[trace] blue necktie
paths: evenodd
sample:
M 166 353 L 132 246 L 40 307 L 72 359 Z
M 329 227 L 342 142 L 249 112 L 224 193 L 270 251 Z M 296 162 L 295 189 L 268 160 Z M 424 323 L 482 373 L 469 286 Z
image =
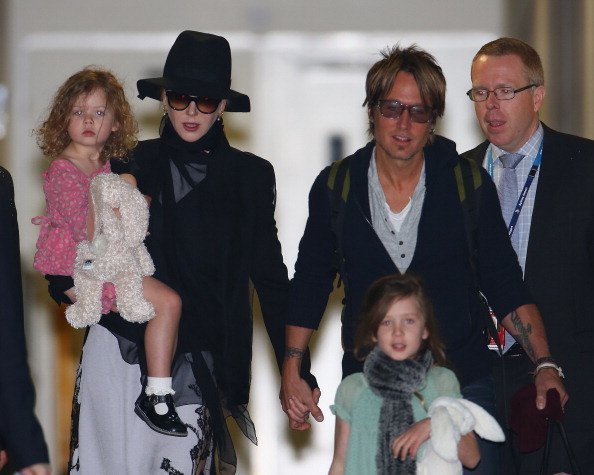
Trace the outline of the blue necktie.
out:
M 509 226 L 510 222 L 518 201 L 518 185 L 516 171 L 515 169 L 524 156 L 524 155 L 516 153 L 502 154 L 499 158 L 504 168 L 503 168 L 498 191 L 502 212 L 505 222 Z M 519 234 L 518 229 L 515 229 L 511 237 L 511 243 L 517 255 L 519 255 Z M 514 338 L 505 330 L 505 343 L 503 349 L 504 354 L 515 342 Z

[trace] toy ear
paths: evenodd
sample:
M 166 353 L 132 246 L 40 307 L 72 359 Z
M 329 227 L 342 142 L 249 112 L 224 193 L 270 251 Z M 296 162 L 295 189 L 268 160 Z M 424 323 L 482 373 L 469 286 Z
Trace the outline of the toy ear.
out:
M 435 407 L 431 417 L 431 442 L 436 453 L 445 460 L 453 463 L 458 461 L 458 443 L 460 436 L 448 411 L 445 407 Z
M 121 220 L 123 225 L 125 240 L 130 244 L 136 245 L 143 242 L 146 236 L 146 232 L 148 227 L 148 206 L 142 194 L 133 186 L 118 176 L 117 192 L 119 196 Z
M 476 421 L 474 428 L 474 430 L 481 438 L 497 442 L 502 442 L 505 440 L 505 436 L 497 421 L 484 409 L 478 405 L 470 401 L 463 399 L 459 399 L 459 402 L 465 406 L 471 413 L 474 417 Z

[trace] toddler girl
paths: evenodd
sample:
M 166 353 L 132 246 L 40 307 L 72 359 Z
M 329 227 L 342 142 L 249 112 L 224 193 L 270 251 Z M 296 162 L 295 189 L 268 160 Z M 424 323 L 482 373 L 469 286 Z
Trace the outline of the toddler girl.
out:
M 137 126 L 121 85 L 111 72 L 98 68 L 88 67 L 72 75 L 58 90 L 53 100 L 48 117 L 36 132 L 40 148 L 52 161 L 47 171 L 43 174 L 47 211 L 47 215 L 33 218 L 32 223 L 41 225 L 33 267 L 47 276 L 51 296 L 58 302 L 72 303 L 77 300 L 72 278 L 77 244 L 92 237 L 93 221 L 89 195 L 90 182 L 98 174 L 111 172 L 110 158 L 124 159 L 136 144 Z M 145 298 L 154 305 L 156 316 L 147 323 L 144 336 L 147 368 L 147 386 L 136 402 L 135 411 L 153 430 L 167 435 L 187 436 L 187 429 L 176 413 L 172 398 L 171 365 L 177 341 L 178 324 L 181 311 L 181 302 L 177 293 L 153 277 L 143 277 L 143 291 Z M 116 309 L 116 289 L 109 283 L 104 286 L 102 298 L 103 314 Z M 136 183 L 132 175 L 120 175 L 135 187 Z
M 453 372 L 443 366 L 446 362 L 443 345 L 438 338 L 436 323 L 430 304 L 418 278 L 406 274 L 388 276 L 376 281 L 369 289 L 362 309 L 360 322 L 355 337 L 355 355 L 365 359 L 363 373 L 355 373 L 345 378 L 338 387 L 335 402 L 331 409 L 336 416 L 335 449 L 329 474 L 415 474 L 420 445 L 430 437 L 430 420 L 426 416 L 426 412 L 433 400 L 440 396 L 461 397 L 459 384 Z M 473 433 L 462 436 L 458 446 L 459 456 L 464 465 L 477 465 L 479 457 L 478 447 Z

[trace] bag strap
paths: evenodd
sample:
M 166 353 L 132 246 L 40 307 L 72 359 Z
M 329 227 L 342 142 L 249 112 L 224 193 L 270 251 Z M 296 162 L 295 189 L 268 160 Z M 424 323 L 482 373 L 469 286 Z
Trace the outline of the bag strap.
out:
M 578 468 L 574 453 L 569 442 L 564 426 L 562 422 L 551 418 L 547 422 L 548 427 L 547 430 L 547 435 L 544 448 L 540 472 L 541 475 L 545 475 L 549 473 L 548 468 L 550 453 L 553 427 L 556 426 L 561 436 L 569 463 L 571 468 L 571 473 L 574 475 L 581 475 L 581 471 Z
M 463 209 L 465 227 L 469 249 L 470 263 L 476 288 L 477 288 L 486 308 L 488 308 L 488 304 L 484 295 L 480 292 L 480 288 L 478 274 L 478 219 L 480 207 L 480 195 L 477 191 L 482 184 L 482 177 L 479 166 L 474 160 L 463 157 L 460 157 L 458 162 L 454 168 L 454 172 L 460 201 Z M 502 348 L 497 329 L 489 310 L 486 314 L 488 322 L 488 330 L 496 344 L 499 354 L 502 355 Z
M 332 163 L 327 182 L 329 194 L 331 216 L 331 230 L 334 238 L 335 246 L 335 255 L 336 265 L 340 272 L 340 278 L 338 286 L 343 278 L 343 266 L 344 260 L 342 242 L 342 231 L 346 204 L 350 189 L 350 171 L 349 167 L 352 155 Z

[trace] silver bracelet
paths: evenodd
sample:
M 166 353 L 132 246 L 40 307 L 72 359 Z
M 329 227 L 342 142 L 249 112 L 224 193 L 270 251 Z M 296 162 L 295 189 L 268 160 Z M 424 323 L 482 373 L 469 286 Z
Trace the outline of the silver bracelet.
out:
M 556 370 L 557 370 L 559 377 L 563 379 L 564 378 L 564 374 L 561 367 L 555 363 L 550 361 L 546 361 L 537 365 L 534 372 L 534 376 L 536 376 L 539 371 L 546 368 L 552 368 Z

